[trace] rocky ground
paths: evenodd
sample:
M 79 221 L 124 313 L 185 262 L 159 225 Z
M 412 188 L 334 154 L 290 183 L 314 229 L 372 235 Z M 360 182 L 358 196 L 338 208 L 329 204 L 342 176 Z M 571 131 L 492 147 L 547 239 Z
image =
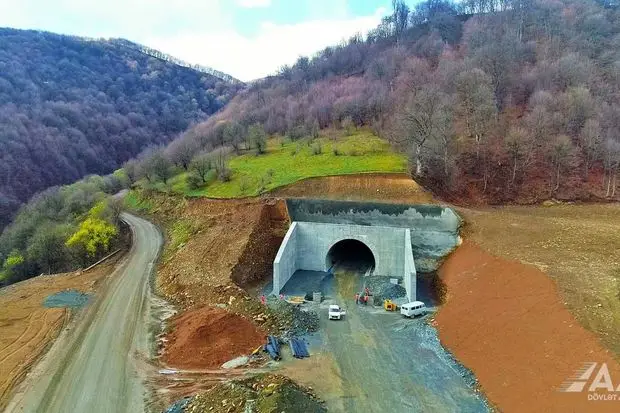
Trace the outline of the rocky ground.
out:
M 191 399 L 185 408 L 185 412 L 192 413 L 214 412 L 231 413 L 245 413 L 249 412 L 276 413 L 286 412 L 321 413 L 327 411 L 320 400 L 309 389 L 301 387 L 286 377 L 277 375 L 266 374 L 255 376 L 251 378 L 223 383 Z

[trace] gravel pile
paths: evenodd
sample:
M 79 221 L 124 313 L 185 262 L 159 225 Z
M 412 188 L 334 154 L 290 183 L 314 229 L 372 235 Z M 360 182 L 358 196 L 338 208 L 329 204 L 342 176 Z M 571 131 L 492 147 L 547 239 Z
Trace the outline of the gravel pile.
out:
M 390 283 L 390 277 L 374 276 L 366 277 L 365 285 L 374 296 L 375 304 L 378 305 L 382 305 L 384 300 L 401 298 L 406 296 L 406 289 L 399 285 Z
M 271 310 L 277 314 L 280 329 L 288 331 L 293 336 L 306 334 L 306 333 L 318 331 L 319 327 L 319 315 L 314 311 L 307 311 L 303 310 L 298 307 L 287 302 L 276 298 L 272 298 L 268 300 L 268 305 Z
M 186 413 L 245 413 L 249 412 L 256 413 L 325 413 L 326 409 L 320 399 L 308 389 L 303 388 L 284 376 L 266 374 L 247 379 L 228 382 L 220 384 L 205 392 L 195 396 L 185 408 Z

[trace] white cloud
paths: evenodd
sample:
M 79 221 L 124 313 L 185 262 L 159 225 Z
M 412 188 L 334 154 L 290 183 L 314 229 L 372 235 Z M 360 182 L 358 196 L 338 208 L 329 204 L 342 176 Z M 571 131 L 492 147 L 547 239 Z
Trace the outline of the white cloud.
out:
M 244 8 L 260 8 L 269 7 L 271 4 L 271 0 L 237 0 L 237 5 Z
M 273 73 L 281 66 L 294 63 L 299 56 L 309 56 L 324 48 L 349 37 L 358 32 L 365 33 L 378 24 L 385 10 L 380 8 L 374 15 L 333 20 L 316 20 L 303 22 L 296 24 L 276 24 L 269 22 L 262 23 L 257 33 L 251 37 L 246 37 L 230 29 L 212 33 L 188 32 L 166 37 L 156 37 L 144 39 L 145 43 L 189 62 L 203 64 L 220 70 L 245 81 L 260 78 Z
M 52 1 L 32 0 L 0 0 L 0 25 L 19 28 L 49 30 L 54 32 L 92 37 L 120 37 L 155 48 L 189 62 L 209 66 L 246 81 L 272 74 L 282 65 L 294 63 L 299 56 L 307 56 L 349 37 L 357 32 L 364 33 L 378 24 L 386 9 L 380 8 L 372 15 L 352 17 L 347 13 L 347 0 L 307 0 L 312 9 L 309 15 L 323 16 L 293 24 L 277 24 L 265 21 L 256 30 L 242 31 L 235 28 L 235 23 L 241 24 L 235 14 L 235 4 L 245 7 L 269 6 L 272 0 L 238 0 L 234 3 L 229 0 L 176 0 L 174 4 L 167 0 L 58 0 Z

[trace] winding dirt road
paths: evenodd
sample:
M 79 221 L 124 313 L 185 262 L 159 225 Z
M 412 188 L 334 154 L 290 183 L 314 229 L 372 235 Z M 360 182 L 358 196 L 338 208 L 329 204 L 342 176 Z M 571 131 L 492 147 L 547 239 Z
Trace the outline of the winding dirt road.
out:
M 123 214 L 122 219 L 130 225 L 133 235 L 133 246 L 125 262 L 120 266 L 108 285 L 104 286 L 95 301 L 91 303 L 70 331 L 64 331 L 45 357 L 31 373 L 7 408 L 6 412 L 32 412 L 61 413 L 74 412 L 103 413 L 144 412 L 147 395 L 139 365 L 141 356 L 148 357 L 148 328 L 150 316 L 149 289 L 149 277 L 163 241 L 158 229 L 147 221 L 128 214 Z

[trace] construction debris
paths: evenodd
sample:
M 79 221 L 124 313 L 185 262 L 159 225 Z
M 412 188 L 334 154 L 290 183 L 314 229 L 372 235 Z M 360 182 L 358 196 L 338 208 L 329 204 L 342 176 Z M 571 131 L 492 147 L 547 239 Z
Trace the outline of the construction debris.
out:
M 319 328 L 319 315 L 314 311 L 304 309 L 274 297 L 268 299 L 267 304 L 271 310 L 277 314 L 279 322 L 279 329 L 284 332 L 288 332 L 292 336 L 297 336 L 317 331 Z
M 303 388 L 284 376 L 263 374 L 251 378 L 237 381 L 226 382 L 218 385 L 207 391 L 192 398 L 185 408 L 184 412 L 199 413 L 208 412 L 241 413 L 249 412 L 264 413 L 323 413 L 327 411 L 322 402 L 308 389 Z

